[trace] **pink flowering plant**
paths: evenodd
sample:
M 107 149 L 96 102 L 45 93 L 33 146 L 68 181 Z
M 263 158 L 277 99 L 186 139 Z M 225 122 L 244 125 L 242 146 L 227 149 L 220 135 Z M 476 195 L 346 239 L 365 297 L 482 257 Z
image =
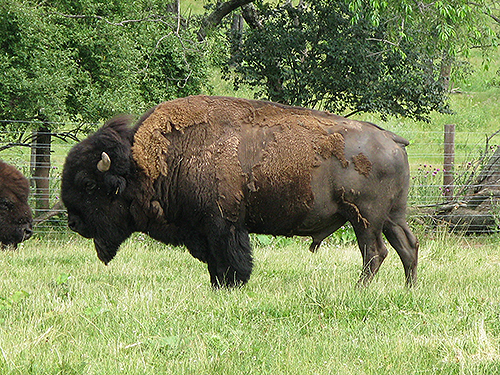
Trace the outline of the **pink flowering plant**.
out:
M 453 171 L 453 187 L 448 186 L 444 186 L 444 176 L 447 171 L 441 166 L 430 164 L 419 164 L 416 170 L 411 171 L 411 176 L 409 196 L 409 205 L 426 206 L 433 206 L 448 201 L 459 199 L 474 192 L 474 188 L 478 178 L 488 166 L 489 161 L 497 149 L 497 145 L 487 145 L 487 147 L 475 156 L 469 155 L 466 160 L 454 166 Z
M 428 164 L 420 164 L 415 172 L 412 173 L 410 185 L 409 200 L 409 205 L 430 205 L 437 204 L 443 201 L 443 197 L 446 193 L 443 189 L 443 179 L 444 169 Z

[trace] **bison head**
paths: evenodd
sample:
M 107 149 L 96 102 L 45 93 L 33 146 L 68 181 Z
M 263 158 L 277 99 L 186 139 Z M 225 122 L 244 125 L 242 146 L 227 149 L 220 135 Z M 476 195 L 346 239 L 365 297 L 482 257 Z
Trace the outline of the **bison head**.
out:
M 130 213 L 131 200 L 129 196 L 130 185 L 134 183 L 134 177 L 131 147 L 133 131 L 129 126 L 129 118 L 122 117 L 111 120 L 95 133 L 72 148 L 65 161 L 62 178 L 61 196 L 68 213 L 68 226 L 84 237 L 93 239 L 99 259 L 106 264 L 114 257 L 121 243 L 125 240 L 135 231 L 133 219 Z
M 29 238 L 32 233 L 32 213 L 28 203 L 29 187 L 29 183 L 22 173 L 12 166 L 0 161 L 0 244 L 2 248 L 9 246 L 17 247 L 17 244 Z

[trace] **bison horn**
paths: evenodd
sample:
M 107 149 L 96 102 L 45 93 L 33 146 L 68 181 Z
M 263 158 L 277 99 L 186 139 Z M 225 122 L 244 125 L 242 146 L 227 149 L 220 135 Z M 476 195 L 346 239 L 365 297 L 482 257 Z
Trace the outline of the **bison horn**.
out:
M 97 164 L 97 169 L 101 172 L 105 172 L 109 170 L 111 165 L 111 160 L 109 156 L 108 156 L 106 152 L 102 152 L 101 159 Z

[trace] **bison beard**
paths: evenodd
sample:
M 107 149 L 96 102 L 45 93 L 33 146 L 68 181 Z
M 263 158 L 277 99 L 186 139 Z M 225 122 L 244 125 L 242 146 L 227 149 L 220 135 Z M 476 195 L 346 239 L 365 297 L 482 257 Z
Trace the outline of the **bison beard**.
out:
M 28 206 L 29 182 L 15 167 L 0 161 L 0 248 L 4 248 L 11 247 L 16 248 L 19 243 L 30 238 L 32 234 L 32 213 L 30 207 Z
M 121 243 L 114 243 L 107 241 L 104 239 L 94 239 L 94 243 L 97 254 L 99 259 L 106 265 L 113 259 L 116 254 Z
M 363 259 L 360 283 L 366 285 L 377 272 L 387 253 L 382 233 L 396 250 L 403 264 L 408 286 L 416 281 L 418 242 L 405 221 L 409 171 L 405 147 L 408 141 L 373 124 L 350 120 L 327 113 L 267 102 L 221 97 L 194 96 L 163 103 L 147 112 L 133 128 L 126 117 L 113 119 L 94 134 L 74 147 L 66 159 L 62 180 L 62 199 L 67 208 L 69 227 L 86 237 L 93 238 L 99 259 L 106 264 L 114 257 L 121 243 L 134 232 L 139 231 L 167 244 L 185 245 L 193 256 L 207 264 L 213 287 L 242 285 L 249 280 L 253 265 L 249 233 L 312 236 L 310 250 L 315 252 L 325 238 L 349 221 L 354 228 Z

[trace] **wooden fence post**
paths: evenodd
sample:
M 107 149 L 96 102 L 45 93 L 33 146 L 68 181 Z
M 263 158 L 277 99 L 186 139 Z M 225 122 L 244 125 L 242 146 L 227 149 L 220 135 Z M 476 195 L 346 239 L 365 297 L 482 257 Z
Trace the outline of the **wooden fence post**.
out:
M 36 191 L 35 194 L 36 203 L 34 215 L 36 217 L 43 214 L 49 210 L 50 206 L 50 186 L 51 148 L 51 132 L 45 125 L 41 125 L 36 131 L 36 133 L 33 146 L 35 150 L 35 163 L 32 167 L 34 168 L 33 177 L 35 184 Z
M 444 144 L 443 183 L 443 195 L 449 199 L 453 199 L 454 179 L 454 175 L 455 145 L 455 124 L 445 124 L 444 127 Z

